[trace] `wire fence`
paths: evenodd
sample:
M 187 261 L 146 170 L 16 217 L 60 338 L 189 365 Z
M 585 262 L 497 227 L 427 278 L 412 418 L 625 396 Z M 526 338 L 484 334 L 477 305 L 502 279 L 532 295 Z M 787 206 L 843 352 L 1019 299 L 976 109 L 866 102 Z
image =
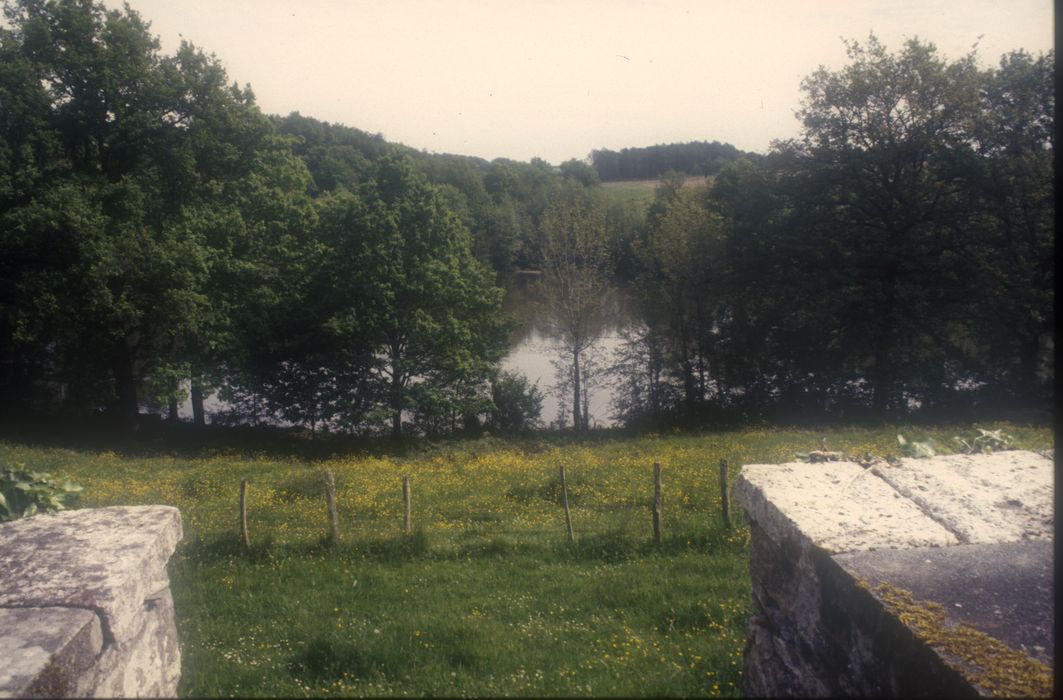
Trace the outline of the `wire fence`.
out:
M 508 482 L 475 484 L 475 478 L 465 479 L 458 490 L 447 479 L 425 478 L 419 490 L 416 476 L 402 473 L 393 484 L 376 484 L 373 490 L 351 478 L 344 488 L 337 488 L 337 477 L 332 469 L 312 470 L 296 480 L 261 486 L 260 513 L 250 516 L 260 535 L 269 536 L 271 527 L 283 526 L 287 506 L 298 506 L 300 511 L 320 508 L 322 540 L 337 542 L 400 534 L 409 537 L 429 531 L 536 540 L 561 536 L 573 547 L 583 538 L 613 535 L 648 538 L 658 547 L 669 536 L 693 536 L 710 531 L 732 530 L 729 464 L 721 458 L 714 483 L 686 472 L 684 480 L 672 480 L 658 461 L 645 470 L 645 481 L 600 479 L 560 464 L 557 473 Z M 249 525 L 249 480 L 245 478 L 240 483 L 240 539 L 245 548 L 252 546 Z

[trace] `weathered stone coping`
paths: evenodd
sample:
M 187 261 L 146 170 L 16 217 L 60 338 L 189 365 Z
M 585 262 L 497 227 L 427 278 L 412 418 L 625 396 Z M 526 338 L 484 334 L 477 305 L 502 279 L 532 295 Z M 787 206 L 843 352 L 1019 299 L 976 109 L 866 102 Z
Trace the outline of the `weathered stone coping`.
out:
M 867 469 L 853 462 L 757 464 L 743 466 L 733 494 L 750 516 L 774 540 L 793 537 L 830 553 L 978 543 L 997 543 L 1054 537 L 1052 461 L 1029 451 L 1009 451 L 985 455 L 954 455 L 923 459 L 901 459 L 898 465 L 880 464 Z
M 1053 542 L 1041 538 L 1016 543 L 959 545 L 951 547 L 845 553 L 834 556 L 833 560 L 852 578 L 863 582 L 872 590 L 884 583 L 912 592 L 917 599 L 935 602 L 943 606 L 948 622 L 955 624 L 967 624 L 1048 665 L 1052 665 L 1054 648 L 1053 629 Z
M 890 608 L 885 591 L 899 591 L 944 612 L 937 616 L 947 627 L 975 629 L 1048 666 L 1054 657 L 1052 544 L 1054 525 L 1052 460 L 1031 452 L 1009 451 L 986 455 L 954 455 L 881 464 L 868 469 L 851 462 L 745 465 L 733 492 L 752 522 L 751 567 L 756 615 L 751 619 L 746 657 L 745 692 L 756 695 L 902 694 L 921 691 L 973 695 L 997 692 L 979 669 L 993 660 L 956 662 L 962 654 L 935 639 L 921 639 L 910 617 Z
M 41 515 L 0 525 L 0 695 L 175 695 L 180 660 L 166 565 L 183 533 L 178 509 L 165 506 L 133 506 L 77 510 Z

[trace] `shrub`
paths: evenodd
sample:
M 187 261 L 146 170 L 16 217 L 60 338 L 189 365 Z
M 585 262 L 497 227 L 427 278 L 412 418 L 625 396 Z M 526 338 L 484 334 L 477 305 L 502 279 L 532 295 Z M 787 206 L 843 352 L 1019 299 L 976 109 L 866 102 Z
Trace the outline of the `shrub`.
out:
M 49 474 L 5 467 L 0 470 L 0 521 L 8 521 L 31 516 L 39 512 L 59 511 L 70 505 L 78 492 L 83 488 L 67 479 L 61 483 Z
M 493 406 L 490 417 L 490 425 L 499 433 L 516 433 L 536 428 L 540 425 L 543 397 L 542 393 L 536 384 L 530 384 L 526 377 L 518 373 L 503 371 L 496 381 L 492 382 L 492 400 Z

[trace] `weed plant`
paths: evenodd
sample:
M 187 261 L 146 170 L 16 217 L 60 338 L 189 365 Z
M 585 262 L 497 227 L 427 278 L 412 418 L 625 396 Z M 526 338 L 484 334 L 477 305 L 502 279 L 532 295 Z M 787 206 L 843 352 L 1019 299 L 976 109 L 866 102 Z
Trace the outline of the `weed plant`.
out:
M 421 449 L 312 460 L 287 454 L 219 450 L 196 457 L 31 445 L 10 439 L 0 443 L 0 463 L 71 477 L 84 486 L 80 505 L 169 504 L 181 509 L 185 535 L 169 566 L 183 657 L 180 693 L 185 696 L 421 695 L 646 696 L 739 695 L 746 622 L 751 610 L 746 528 L 739 517 L 733 529 L 723 527 L 717 469 L 720 459 L 728 459 L 734 477 L 740 464 L 791 461 L 795 452 L 821 446 L 853 455 L 896 453 L 898 432 L 943 444 L 967 427 L 892 426 L 821 431 L 784 429 L 657 435 L 566 444 L 539 440 L 458 442 Z M 660 461 L 664 477 L 663 542 L 651 543 L 652 462 Z M 336 473 L 341 539 L 329 544 L 322 470 Z M 1048 428 L 998 424 L 1020 448 L 1052 447 Z M 567 546 L 558 477 L 558 466 L 566 466 L 576 545 Z M 241 479 L 248 478 L 250 550 L 239 544 L 238 493 Z M 402 533 L 401 475 L 411 476 L 414 533 Z

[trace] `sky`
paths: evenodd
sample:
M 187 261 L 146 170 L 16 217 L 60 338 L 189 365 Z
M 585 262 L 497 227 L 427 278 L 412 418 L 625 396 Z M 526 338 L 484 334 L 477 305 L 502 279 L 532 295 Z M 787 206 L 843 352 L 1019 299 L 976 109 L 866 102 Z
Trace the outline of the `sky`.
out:
M 592 149 L 636 147 L 688 141 L 721 141 L 747 151 L 767 152 L 773 139 L 797 137 L 801 80 L 822 65 L 835 70 L 847 63 L 843 38 L 865 40 L 872 31 L 892 51 L 911 37 L 933 42 L 947 59 L 960 58 L 977 42 L 981 63 L 994 66 L 1004 52 L 1021 48 L 1036 54 L 1054 47 L 1052 0 L 243 0 L 127 0 L 150 23 L 166 54 L 174 52 L 182 38 L 217 56 L 234 82 L 250 84 L 264 112 L 285 115 L 292 112 L 361 129 L 421 150 L 526 161 L 538 156 L 555 165 L 572 158 L 585 159 Z M 121 7 L 121 0 L 104 0 L 109 7 Z

